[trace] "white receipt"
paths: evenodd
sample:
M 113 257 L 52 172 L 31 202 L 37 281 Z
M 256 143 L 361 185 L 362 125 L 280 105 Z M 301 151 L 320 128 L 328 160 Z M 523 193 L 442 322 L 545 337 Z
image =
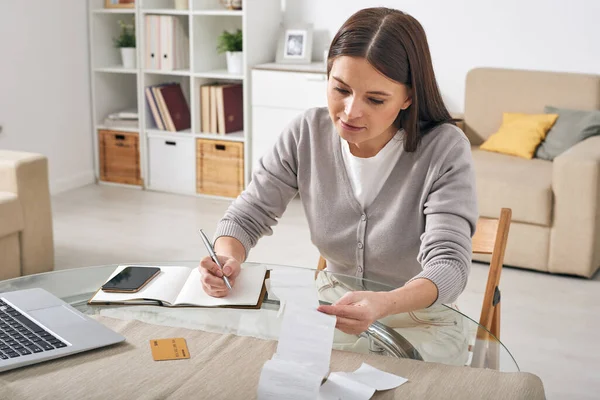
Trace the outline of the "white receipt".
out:
M 343 372 L 337 372 L 331 373 L 321 388 L 320 393 L 320 400 L 327 400 L 340 399 L 347 400 L 363 400 L 370 399 L 375 390 L 387 390 L 395 388 L 408 381 L 405 378 L 379 370 L 363 362 L 360 368 L 351 373 Z
M 270 271 L 269 288 L 269 293 L 273 293 L 282 303 L 294 303 L 311 308 L 316 308 L 319 306 L 318 295 L 314 280 L 314 272 L 310 270 L 285 270 L 283 269 L 279 270 L 275 269 Z
M 317 311 L 318 302 L 313 280 L 309 282 L 303 278 L 308 275 L 304 272 L 303 274 L 275 274 L 275 279 L 271 276 L 270 287 L 285 305 L 277 350 L 272 359 L 265 363 L 261 373 L 258 390 L 258 400 L 283 399 L 309 399 L 314 400 L 318 398 L 322 379 L 329 373 L 329 368 L 336 318 L 332 316 Z M 298 284 L 297 288 L 292 287 L 294 281 Z
M 273 359 L 266 362 L 263 367 L 260 377 L 258 388 L 258 399 L 263 400 L 278 400 L 282 399 L 299 400 L 317 400 L 322 378 L 319 374 L 315 373 L 310 369 L 302 366 L 296 363 L 278 359 Z
M 331 373 L 326 382 L 322 385 L 319 394 L 319 400 L 336 400 L 340 399 L 347 400 L 366 400 L 371 398 L 375 391 L 375 389 L 367 385 L 353 380 L 338 373 Z
M 277 351 L 275 357 L 284 360 L 308 366 L 322 377 L 326 376 L 329 370 L 334 330 L 336 321 L 335 317 L 320 312 L 315 309 L 308 309 L 289 302 L 285 308 Z
M 274 294 L 281 302 L 280 313 L 284 313 L 277 350 L 272 359 L 264 364 L 259 381 L 258 400 L 285 399 L 299 400 L 304 399 L 318 400 L 322 379 L 328 374 L 336 319 L 336 317 L 316 311 L 319 304 L 313 274 L 308 270 L 272 270 L 269 282 L 269 295 Z

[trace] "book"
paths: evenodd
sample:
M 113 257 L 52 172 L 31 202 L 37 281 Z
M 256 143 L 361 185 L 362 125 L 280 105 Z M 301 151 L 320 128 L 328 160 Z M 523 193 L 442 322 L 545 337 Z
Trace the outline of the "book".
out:
M 217 107 L 218 119 L 218 134 L 224 134 L 243 130 L 243 88 L 242 84 L 232 84 L 230 85 L 223 85 L 219 87 L 217 94 L 217 99 L 218 103 Z
M 216 86 L 212 85 L 214 86 L 210 86 L 210 120 L 209 118 L 210 124 L 210 133 L 217 133 L 217 118 L 216 95 Z
M 260 308 L 265 294 L 264 280 L 267 271 L 265 266 L 255 266 L 242 269 L 236 280 L 232 291 L 225 297 L 220 298 L 210 297 L 203 289 L 199 269 L 182 266 L 159 266 L 161 272 L 136 293 L 109 293 L 99 289 L 87 303 L 91 305 L 107 304 L 140 305 L 157 305 L 169 307 L 225 307 L 248 308 Z M 121 265 L 115 269 L 107 281 L 124 269 L 128 265 Z
M 150 86 L 145 88 L 145 93 L 148 105 L 150 109 L 152 117 L 154 121 L 156 127 L 161 130 L 165 130 L 165 126 L 162 120 L 156 99 L 155 99 L 152 86 Z
M 210 133 L 210 85 L 202 85 L 200 89 L 201 89 L 200 97 L 201 99 L 201 132 L 206 133 Z
M 165 103 L 160 91 L 162 86 L 158 85 L 152 87 L 152 91 L 154 95 L 155 100 L 158 106 L 161 117 L 166 131 L 175 131 L 175 128 L 169 114 Z
M 165 104 L 166 110 L 169 114 L 167 118 L 169 122 L 168 125 L 172 125 L 173 131 L 180 131 L 191 128 L 190 109 L 181 87 L 178 83 L 173 85 L 169 85 L 159 88 L 159 91 Z

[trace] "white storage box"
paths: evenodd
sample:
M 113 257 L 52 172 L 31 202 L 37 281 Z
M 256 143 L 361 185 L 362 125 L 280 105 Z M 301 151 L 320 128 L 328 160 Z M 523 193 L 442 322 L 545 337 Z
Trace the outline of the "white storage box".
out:
M 196 165 L 195 142 L 194 137 L 174 137 L 167 135 L 161 135 L 148 137 L 148 153 L 149 175 L 148 187 L 152 190 L 164 191 L 187 194 L 196 194 Z

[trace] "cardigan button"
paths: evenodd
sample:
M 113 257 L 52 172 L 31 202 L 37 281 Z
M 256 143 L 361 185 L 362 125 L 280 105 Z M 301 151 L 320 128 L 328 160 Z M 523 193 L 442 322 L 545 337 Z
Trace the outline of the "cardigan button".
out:
M 363 243 L 362 242 L 358 242 L 358 248 L 361 249 L 363 248 Z
M 361 219 L 362 221 L 366 221 L 367 217 L 366 218 L 366 214 L 362 214 Z

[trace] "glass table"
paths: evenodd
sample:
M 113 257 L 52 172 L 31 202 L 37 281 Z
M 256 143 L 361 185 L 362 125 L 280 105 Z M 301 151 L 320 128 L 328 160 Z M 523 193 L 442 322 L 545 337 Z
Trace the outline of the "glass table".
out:
M 446 364 L 488 368 L 508 372 L 518 372 L 519 367 L 507 348 L 484 328 L 453 306 L 436 305 L 427 309 L 409 313 L 389 316 L 376 322 L 360 335 L 348 335 L 336 329 L 332 348 L 340 350 L 435 362 Z M 180 327 L 277 340 L 281 323 L 278 314 L 280 303 L 267 294 L 259 310 L 224 308 L 175 308 L 152 306 L 91 306 L 86 303 L 119 265 L 115 264 L 50 272 L 0 281 L 0 293 L 37 287 L 47 290 L 84 313 L 90 315 L 99 315 L 127 320 L 134 319 L 154 324 Z M 395 288 L 381 283 L 346 275 L 290 266 L 266 264 L 268 270 L 279 269 L 292 269 L 311 276 L 315 283 L 321 304 L 332 304 L 348 292 L 358 290 L 389 291 Z M 197 261 L 142 264 L 144 265 L 197 267 Z M 255 268 L 261 264 L 246 262 L 242 268 Z

